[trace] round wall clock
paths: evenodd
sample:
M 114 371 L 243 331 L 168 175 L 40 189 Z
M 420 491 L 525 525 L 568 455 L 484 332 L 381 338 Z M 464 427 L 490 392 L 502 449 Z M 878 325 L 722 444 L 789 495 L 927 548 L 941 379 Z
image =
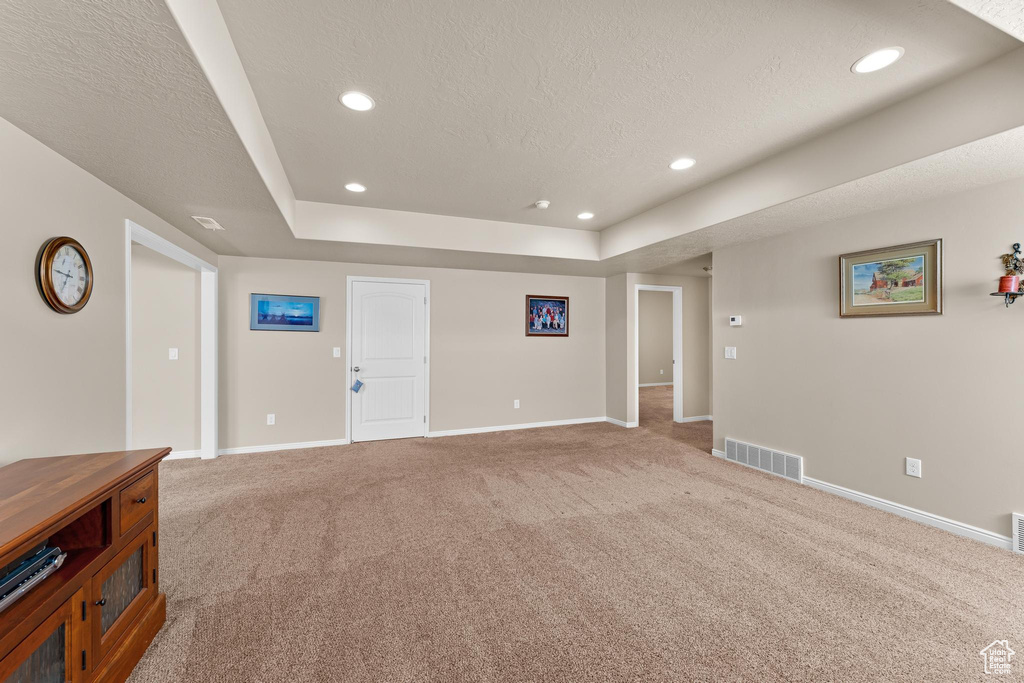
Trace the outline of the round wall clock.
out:
M 82 245 L 74 239 L 65 236 L 53 238 L 44 244 L 39 257 L 38 274 L 40 290 L 47 304 L 58 313 L 69 314 L 78 312 L 85 306 L 91 295 L 93 284 L 93 273 L 90 259 Z

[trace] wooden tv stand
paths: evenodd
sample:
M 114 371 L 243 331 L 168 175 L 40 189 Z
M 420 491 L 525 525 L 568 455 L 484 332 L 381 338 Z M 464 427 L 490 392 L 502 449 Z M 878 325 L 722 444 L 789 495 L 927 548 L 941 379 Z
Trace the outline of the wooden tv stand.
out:
M 21 460 L 0 469 L 0 568 L 14 561 L 45 540 L 68 554 L 61 567 L 0 614 L 0 683 L 8 681 L 124 682 L 166 619 L 166 601 L 158 586 L 158 465 L 171 451 L 166 448 Z

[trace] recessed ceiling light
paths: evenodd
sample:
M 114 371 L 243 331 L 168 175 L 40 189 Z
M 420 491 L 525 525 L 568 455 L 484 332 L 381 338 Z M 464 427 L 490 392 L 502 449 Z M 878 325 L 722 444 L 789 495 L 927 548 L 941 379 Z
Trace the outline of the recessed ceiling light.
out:
M 691 158 L 685 157 L 676 160 L 671 163 L 669 167 L 673 170 L 684 170 L 693 167 L 697 161 Z
M 361 184 L 357 183 L 349 183 L 345 185 L 345 189 L 346 189 L 352 192 L 360 193 L 366 191 L 366 187 Z
M 356 91 L 349 91 L 342 94 L 339 98 L 342 104 L 350 109 L 357 111 L 368 111 L 374 108 L 375 104 L 374 100 L 369 96 L 363 93 Z
M 225 229 L 215 220 L 211 218 L 202 216 L 192 216 L 192 218 L 204 228 L 213 231 L 224 231 Z
M 904 48 L 896 46 L 878 50 L 863 57 L 854 64 L 850 69 L 855 73 L 862 74 L 877 71 L 887 67 L 899 60 L 904 55 Z
M 577 218 L 581 220 L 589 220 L 593 218 L 594 214 L 590 212 L 585 212 L 578 214 Z

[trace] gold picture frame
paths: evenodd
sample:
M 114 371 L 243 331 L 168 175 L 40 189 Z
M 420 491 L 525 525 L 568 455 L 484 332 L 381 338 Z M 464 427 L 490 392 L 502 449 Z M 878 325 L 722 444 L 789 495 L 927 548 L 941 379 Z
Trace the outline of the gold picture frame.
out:
M 864 317 L 942 314 L 942 239 L 925 241 L 845 254 L 839 257 L 840 281 L 840 317 Z

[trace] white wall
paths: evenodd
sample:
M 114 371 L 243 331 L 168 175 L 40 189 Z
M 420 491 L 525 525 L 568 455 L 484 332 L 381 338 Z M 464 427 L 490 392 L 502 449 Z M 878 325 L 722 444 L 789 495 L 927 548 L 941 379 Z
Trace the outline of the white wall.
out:
M 728 436 L 804 456 L 806 475 L 1009 536 L 1011 511 L 1024 512 L 1024 472 L 1019 431 L 1024 365 L 1019 361 L 1024 335 L 1024 305 L 1007 307 L 991 295 L 1002 272 L 999 257 L 1024 237 L 1024 180 L 1017 180 L 894 210 L 888 210 L 718 251 L 714 253 L 714 428 L 717 449 Z M 944 314 L 937 316 L 840 319 L 838 261 L 839 254 L 942 237 L 944 244 Z M 904 475 L 904 457 L 922 458 L 923 478 Z M 737 360 L 723 360 L 724 346 L 737 346 Z M 729 327 L 728 315 L 743 314 L 743 327 Z
M 634 321 L 635 317 L 634 291 L 637 284 L 681 286 L 683 294 L 683 347 L 681 352 L 683 367 L 684 417 L 696 417 L 710 414 L 711 388 L 711 372 L 709 356 L 709 300 L 710 278 L 702 277 L 628 273 L 606 279 L 606 293 L 608 324 L 606 334 L 607 356 L 607 407 L 609 416 L 627 423 L 637 422 L 635 407 L 635 385 L 636 379 Z
M 672 292 L 663 291 L 641 290 L 639 294 L 638 321 L 638 365 L 639 380 L 640 384 L 667 383 L 673 382 L 673 329 Z
M 131 294 L 132 312 L 132 366 L 133 448 L 141 448 L 170 446 L 176 451 L 192 451 L 200 448 L 200 330 L 199 323 L 200 301 L 200 273 L 139 244 L 132 244 Z M 169 359 L 169 350 L 172 346 L 178 350 L 178 360 Z
M 4 248 L 0 258 L 0 288 L 5 294 L 5 308 L 17 314 L 0 328 L 0 351 L 5 389 L 0 396 L 0 465 L 23 458 L 123 449 L 125 445 L 126 401 L 125 219 L 132 220 L 214 264 L 217 256 L 151 213 L 7 122 L 0 118 L 0 211 L 4 224 Z M 49 309 L 38 292 L 34 276 L 38 251 L 47 239 L 64 234 L 76 238 L 89 253 L 95 273 L 93 296 L 82 312 L 62 316 Z
M 629 326 L 627 299 L 631 297 L 631 293 L 627 292 L 627 274 L 622 274 L 607 278 L 605 282 L 606 322 L 606 415 L 621 422 L 626 422 L 628 413 L 627 406 L 627 371 L 631 358 L 628 353 L 627 339 L 632 336 L 633 330 Z
M 345 364 L 346 276 L 367 275 L 431 280 L 431 326 L 430 429 L 436 431 L 605 416 L 605 280 L 598 278 L 229 257 L 220 257 L 220 448 L 228 448 L 344 439 L 348 390 Z M 249 331 L 249 294 L 255 292 L 321 296 L 321 332 L 315 333 Z M 569 338 L 529 338 L 525 336 L 525 295 L 566 296 L 570 297 Z M 275 413 L 276 425 L 266 426 L 266 413 Z M 332 347 L 342 347 L 342 358 L 333 358 Z M 521 400 L 521 409 L 513 409 L 513 400 Z

